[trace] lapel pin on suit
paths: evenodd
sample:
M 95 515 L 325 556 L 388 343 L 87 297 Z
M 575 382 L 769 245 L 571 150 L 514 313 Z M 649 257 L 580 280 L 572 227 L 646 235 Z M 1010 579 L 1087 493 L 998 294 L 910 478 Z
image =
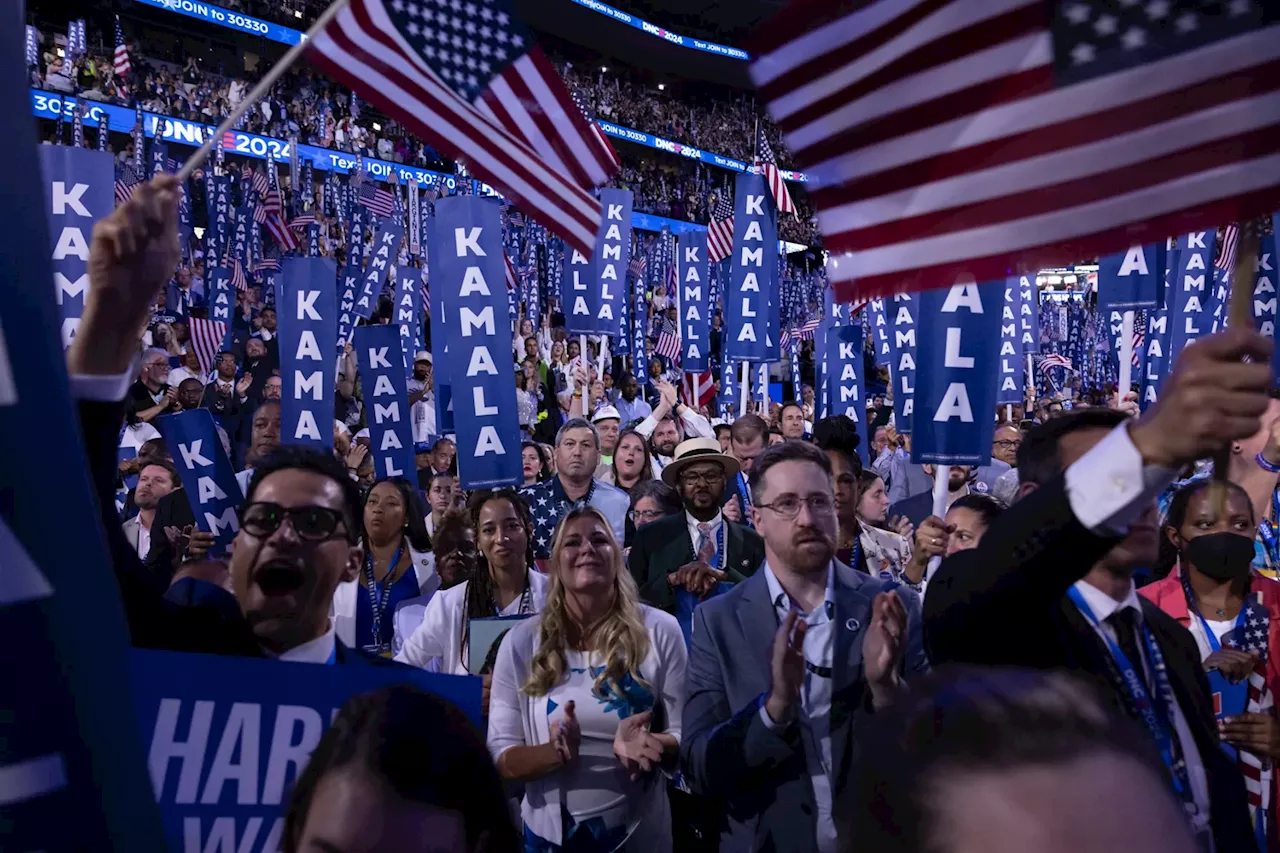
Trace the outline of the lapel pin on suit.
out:
M 851 617 L 846 620 L 845 625 L 846 629 L 854 632 L 858 631 L 860 627 L 860 622 L 856 619 Z

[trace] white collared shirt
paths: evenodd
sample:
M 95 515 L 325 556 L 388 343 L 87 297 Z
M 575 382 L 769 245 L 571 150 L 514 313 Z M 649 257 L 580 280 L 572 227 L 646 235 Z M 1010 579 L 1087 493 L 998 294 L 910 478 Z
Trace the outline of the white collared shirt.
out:
M 1193 798 L 1199 810 L 1197 818 L 1199 827 L 1208 827 L 1210 800 L 1207 775 L 1193 736 L 1188 726 L 1183 710 L 1175 704 L 1173 723 L 1177 740 L 1185 761 Z M 1097 621 L 1093 628 L 1106 643 L 1107 638 L 1118 644 L 1119 640 L 1110 617 L 1122 609 L 1132 609 L 1137 615 L 1137 624 L 1142 625 L 1143 617 L 1140 601 L 1132 581 L 1124 601 L 1119 602 L 1082 579 L 1074 584 Z M 1147 686 L 1154 701 L 1161 701 L 1159 696 L 1155 694 L 1151 676 L 1152 662 L 1148 660 L 1143 642 L 1137 642 L 1138 650 L 1143 659 Z
M 806 670 L 797 720 L 802 729 L 802 740 L 816 805 L 816 837 L 818 853 L 833 853 L 837 848 L 837 834 L 833 816 L 833 797 L 831 777 L 832 755 L 830 720 L 833 688 L 835 595 L 834 562 L 828 566 L 826 591 L 823 603 L 804 616 L 808 626 L 804 640 Z M 771 601 L 780 620 L 794 606 L 766 560 L 763 567 Z M 771 731 L 781 732 L 785 727 L 773 722 L 762 704 L 760 711 L 762 721 Z M 815 668 L 827 672 L 825 677 L 816 673 Z
M 265 650 L 268 657 L 288 662 L 298 662 L 318 664 L 326 664 L 336 659 L 335 632 L 333 624 L 331 621 L 327 630 L 323 635 L 277 655 Z
M 691 541 L 696 556 L 702 535 L 699 526 L 704 523 L 699 521 L 686 511 L 685 515 Z M 704 524 L 709 525 L 709 534 L 716 546 L 717 552 L 721 549 L 720 531 L 723 521 L 723 516 L 718 510 L 714 518 Z M 719 568 L 724 562 L 724 554 L 718 554 L 719 558 L 718 565 L 713 558 L 712 564 Z

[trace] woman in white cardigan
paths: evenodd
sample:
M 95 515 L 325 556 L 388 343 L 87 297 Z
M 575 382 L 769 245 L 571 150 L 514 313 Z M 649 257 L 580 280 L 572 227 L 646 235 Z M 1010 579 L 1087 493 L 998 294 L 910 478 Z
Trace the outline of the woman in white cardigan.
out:
M 501 775 L 506 781 L 525 783 L 521 808 L 526 850 L 541 853 L 604 853 L 608 851 L 671 851 L 673 834 L 664 772 L 677 767 L 687 659 L 681 632 L 673 616 L 639 603 L 637 590 L 607 520 L 594 507 L 573 508 L 560 523 L 553 542 L 548 599 L 542 614 L 513 628 L 500 645 L 491 691 L 488 745 Z
M 422 622 L 394 658 L 398 661 L 448 674 L 468 675 L 468 626 L 472 618 L 500 616 L 531 615 L 541 610 L 546 600 L 547 578 L 535 568 L 530 541 L 532 526 L 529 508 L 522 497 L 510 490 L 482 490 L 472 494 L 467 506 L 476 532 L 479 556 L 474 574 L 470 580 L 437 593 L 429 602 Z M 485 676 L 486 696 L 490 676 Z

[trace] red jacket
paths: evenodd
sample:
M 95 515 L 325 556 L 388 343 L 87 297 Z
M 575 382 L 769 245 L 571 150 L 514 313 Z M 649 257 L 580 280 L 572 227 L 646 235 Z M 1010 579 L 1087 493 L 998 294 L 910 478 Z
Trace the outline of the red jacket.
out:
M 1251 593 L 1261 593 L 1263 605 L 1267 608 L 1270 618 L 1268 642 L 1268 658 L 1266 664 L 1266 682 L 1274 698 L 1280 703 L 1280 583 L 1254 573 L 1251 583 Z M 1146 586 L 1139 588 L 1138 592 L 1182 625 L 1189 628 L 1191 617 L 1177 567 L 1166 578 Z M 1271 805 L 1268 828 L 1268 852 L 1280 851 L 1280 828 L 1276 824 L 1277 807 L 1280 803 L 1280 772 L 1273 772 L 1272 780 Z

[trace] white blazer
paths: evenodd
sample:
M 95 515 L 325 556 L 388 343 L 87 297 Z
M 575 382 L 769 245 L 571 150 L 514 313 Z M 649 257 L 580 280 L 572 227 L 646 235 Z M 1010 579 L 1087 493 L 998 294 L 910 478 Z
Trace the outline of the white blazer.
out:
M 403 632 L 403 626 L 408 622 L 410 632 L 418 620 L 411 621 L 414 613 L 422 614 L 429 600 L 440 587 L 441 580 L 436 571 L 434 555 L 430 552 L 421 552 L 410 547 L 410 559 L 419 584 L 419 596 L 401 601 L 393 614 L 394 623 L 393 652 L 398 652 L 404 643 L 407 633 Z M 339 584 L 335 590 L 331 610 L 331 614 L 337 638 L 349 648 L 356 648 L 356 620 L 359 580 Z
M 510 747 L 540 745 L 549 742 L 546 698 L 529 696 L 520 689 L 529 674 L 531 660 L 539 642 L 540 615 L 516 624 L 507 635 L 498 652 L 491 688 L 487 743 L 494 762 Z M 666 732 L 681 741 L 687 663 L 687 652 L 678 621 L 666 612 L 642 604 L 638 607 L 652 644 L 640 668 L 640 674 L 653 686 L 656 701 L 662 704 L 667 720 Z M 564 841 L 561 808 L 563 799 L 560 773 L 555 773 L 526 783 L 520 812 L 523 820 L 537 836 L 558 845 Z M 651 801 L 644 804 L 645 814 L 636 836 L 630 839 L 626 848 L 649 851 L 668 851 L 672 849 L 669 806 L 665 784 L 653 785 Z
M 395 654 L 395 660 L 425 669 L 434 659 L 437 663 L 434 671 L 456 675 L 470 675 L 464 659 L 461 641 L 466 593 L 470 582 L 464 582 L 439 593 L 428 602 L 421 622 Z M 534 613 L 540 612 L 545 606 L 549 577 L 532 568 L 529 572 L 529 587 Z M 520 605 L 517 598 L 502 615 L 515 615 Z

